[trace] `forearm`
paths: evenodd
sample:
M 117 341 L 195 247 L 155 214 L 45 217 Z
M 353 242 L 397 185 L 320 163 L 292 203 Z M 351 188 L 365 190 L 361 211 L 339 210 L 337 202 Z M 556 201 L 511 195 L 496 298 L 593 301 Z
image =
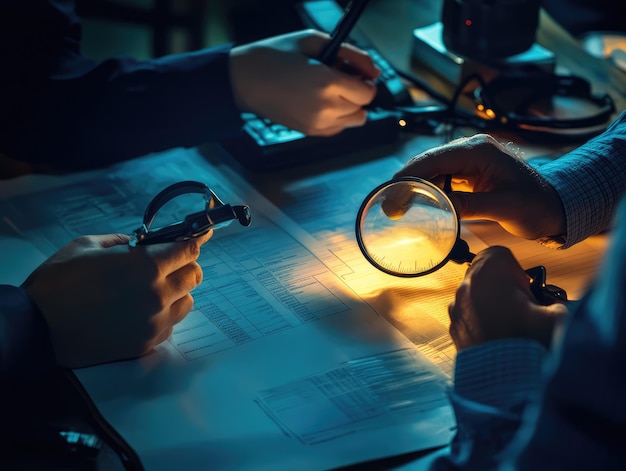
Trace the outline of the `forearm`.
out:
M 28 296 L 21 288 L 5 285 L 0 285 L 0 378 L 27 378 L 41 376 L 51 371 L 56 364 L 47 325 L 40 311 Z
M 567 228 L 563 239 L 556 244 L 566 248 L 592 235 L 600 232 L 610 227 L 616 207 L 626 188 L 626 111 L 611 125 L 607 131 L 560 158 L 539 168 L 542 174 L 558 192 L 564 207 Z
M 151 61 L 140 62 L 127 58 L 118 58 L 99 63 L 86 60 L 68 51 L 47 84 L 31 114 L 30 120 L 11 137 L 11 147 L 6 152 L 11 157 L 40 164 L 50 164 L 64 168 L 86 168 L 99 166 L 179 146 L 189 147 L 239 132 L 241 126 L 240 115 L 231 93 L 229 69 L 229 47 L 224 47 L 172 56 Z
M 626 450 L 624 446 L 626 435 L 626 271 L 624 264 L 626 256 L 626 200 L 622 200 L 616 229 L 603 264 L 598 272 L 599 276 L 591 290 L 571 316 L 564 333 L 559 355 L 555 357 L 552 375 L 548 382 L 536 417 L 525 439 L 520 440 L 519 470 L 532 470 L 541 467 L 548 469 L 623 469 L 626 462 Z

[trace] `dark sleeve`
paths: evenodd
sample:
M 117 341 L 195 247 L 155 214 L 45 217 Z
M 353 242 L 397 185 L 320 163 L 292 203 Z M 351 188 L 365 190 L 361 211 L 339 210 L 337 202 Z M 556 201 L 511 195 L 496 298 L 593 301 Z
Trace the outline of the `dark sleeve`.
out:
M 80 55 L 80 26 L 71 0 L 33 0 L 28 2 L 2 2 L 0 14 L 0 42 L 9 46 L 2 49 L 2 59 L 7 66 L 2 73 L 1 99 L 7 112 L 0 118 L 0 152 L 19 160 L 71 169 L 95 167 L 179 146 L 192 147 L 218 138 L 232 136 L 240 131 L 241 121 L 230 86 L 229 45 L 140 62 L 128 57 L 116 57 L 98 63 Z
M 534 420 L 530 420 L 524 434 L 520 434 L 519 444 L 522 449 L 516 469 L 524 470 L 545 469 L 626 469 L 626 362 L 626 234 L 626 201 L 623 200 L 618 215 L 618 227 L 611 236 L 612 240 L 594 286 L 571 317 L 564 335 L 559 355 L 556 360 Z
M 454 386 L 450 394 L 450 401 L 456 417 L 457 433 L 450 444 L 449 453 L 443 454 L 433 461 L 429 471 L 486 471 L 496 469 L 502 453 L 514 438 L 520 428 L 526 408 L 536 400 L 542 385 L 542 367 L 548 351 L 533 339 L 512 338 L 490 341 L 458 352 L 455 363 Z
M 21 288 L 5 285 L 0 285 L 0 378 L 14 377 L 27 378 L 32 378 L 45 375 L 53 370 L 56 363 L 47 324 L 41 313 L 35 304 Z
M 473 400 L 467 389 L 451 396 L 457 419 L 458 431 L 447 455 L 443 455 L 433 462 L 431 470 L 502 471 L 565 470 L 626 469 L 626 306 L 626 200 L 622 200 L 617 217 L 618 221 L 596 282 L 570 315 L 564 334 L 555 344 L 555 353 L 548 357 L 543 385 L 527 404 L 517 410 L 506 410 Z M 514 372 L 505 360 L 505 367 L 486 370 L 477 377 L 479 381 L 487 375 L 506 378 Z M 481 391 L 475 387 L 482 395 L 492 395 L 493 384 L 489 384 Z M 486 345 L 476 348 L 479 355 L 491 354 Z M 495 354 L 491 365 L 501 359 Z M 491 364 L 481 361 L 483 367 Z M 469 376 L 478 369 L 468 371 Z M 468 360 L 461 356 L 460 362 Z

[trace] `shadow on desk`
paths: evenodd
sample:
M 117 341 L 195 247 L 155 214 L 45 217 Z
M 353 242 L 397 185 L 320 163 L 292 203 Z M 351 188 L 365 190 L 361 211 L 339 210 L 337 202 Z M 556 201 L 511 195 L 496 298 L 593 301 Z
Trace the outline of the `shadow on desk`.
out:
M 81 392 L 82 388 L 71 371 L 58 370 L 49 376 L 31 380 L 17 380 L 2 386 L 2 425 L 0 433 L 0 469 L 19 471 L 40 470 L 44 471 L 139 470 L 143 469 L 139 461 L 115 432 L 96 420 L 97 412 Z
M 429 449 L 407 454 L 365 462 L 334 469 L 333 471 L 378 471 L 382 470 L 397 471 L 427 471 L 432 460 L 441 453 L 438 451 L 444 451 L 448 447 L 436 447 L 438 448 Z
M 16 471 L 143 471 L 143 465 L 133 451 L 104 421 L 88 399 L 73 372 L 60 370 L 43 379 L 18 381 L 2 388 L 3 420 L 0 435 L 0 469 Z M 425 471 L 434 457 L 446 448 L 439 447 L 431 449 L 336 468 L 332 471 L 367 471 L 372 470 Z

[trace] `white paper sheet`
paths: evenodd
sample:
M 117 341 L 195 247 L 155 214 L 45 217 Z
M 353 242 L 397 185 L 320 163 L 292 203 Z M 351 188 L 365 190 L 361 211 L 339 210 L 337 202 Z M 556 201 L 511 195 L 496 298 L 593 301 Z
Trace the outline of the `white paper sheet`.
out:
M 323 469 L 443 445 L 452 437 L 454 421 L 446 397 L 447 379 L 418 349 L 357 295 L 328 267 L 337 267 L 336 257 L 240 180 L 226 178 L 219 169 L 206 164 L 194 151 L 178 151 L 117 166 L 108 177 L 103 174 L 41 192 L 32 192 L 4 200 L 1 206 L 4 220 L 47 255 L 82 233 L 129 232 L 139 225 L 145 206 L 151 197 L 168 184 L 189 178 L 206 182 L 225 202 L 249 204 L 254 222 L 248 229 L 234 224 L 216 233 L 203 249 L 199 261 L 204 271 L 204 283 L 193 292 L 197 304 L 191 314 L 177 326 L 172 337 L 143 358 L 78 370 L 76 374 L 102 414 L 133 447 L 148 470 L 203 469 Z M 179 217 L 185 208 L 172 208 Z
M 147 201 L 167 184 L 186 179 L 204 180 L 228 203 L 251 205 L 253 224 L 247 229 L 234 224 L 217 232 L 203 249 L 200 261 L 205 274 L 203 285 L 194 292 L 196 308 L 151 355 L 135 360 L 75 371 L 104 416 L 136 450 L 148 470 L 175 469 L 322 469 L 442 445 L 452 436 L 454 421 L 444 393 L 456 353 L 448 335 L 447 307 L 467 267 L 451 263 L 424 278 L 400 279 L 378 272 L 362 257 L 354 237 L 354 218 L 365 195 L 403 165 L 403 158 L 379 159 L 319 176 L 290 177 L 289 183 L 269 175 L 266 187 L 276 188 L 269 203 L 227 166 L 207 164 L 196 152 L 179 150 L 114 167 L 110 179 L 99 173 L 81 174 L 74 178 L 46 180 L 46 190 L 38 193 L 25 186 L 4 193 L 2 234 L 20 247 L 29 239 L 36 247 L 31 258 L 19 262 L 24 276 L 28 263 L 35 264 L 77 235 L 89 233 L 127 232 L 138 226 Z M 526 268 L 543 263 L 548 269 L 548 281 L 566 289 L 572 299 L 580 297 L 595 271 L 603 245 L 602 238 L 593 238 L 566 251 L 556 251 L 511 236 L 492 223 L 474 222 L 463 225 L 462 235 L 474 253 L 491 244 L 508 245 Z M 172 215 L 180 217 L 188 207 L 172 207 Z
M 463 277 L 467 267 L 450 262 L 437 272 L 418 278 L 403 279 L 382 273 L 370 266 L 361 253 L 356 242 L 355 229 L 355 218 L 361 204 L 369 192 L 393 176 L 409 158 L 405 156 L 415 154 L 424 149 L 413 147 L 409 144 L 386 158 L 378 159 L 324 173 L 297 176 L 291 171 L 285 176 L 276 176 L 264 184 L 266 188 L 280 188 L 273 194 L 267 190 L 274 203 L 334 255 L 327 265 L 352 289 L 407 337 L 447 375 L 452 375 L 456 350 L 448 334 L 449 322 L 447 306 L 454 298 L 455 291 Z M 595 273 L 604 248 L 604 236 L 593 237 L 566 250 L 556 250 L 543 247 L 535 241 L 522 240 L 509 234 L 496 223 L 483 221 L 463 222 L 461 236 L 467 242 L 472 252 L 476 253 L 488 246 L 499 245 L 509 247 L 525 269 L 544 264 L 547 270 L 548 282 L 566 290 L 570 299 L 580 299 Z

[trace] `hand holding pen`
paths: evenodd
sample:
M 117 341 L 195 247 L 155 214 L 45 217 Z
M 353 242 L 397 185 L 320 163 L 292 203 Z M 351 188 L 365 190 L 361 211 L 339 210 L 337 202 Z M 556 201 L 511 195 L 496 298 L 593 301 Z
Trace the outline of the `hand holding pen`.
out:
M 377 90 L 373 81 L 381 74 L 371 57 L 364 51 L 350 44 L 341 44 L 337 54 L 337 60 L 349 64 L 360 73 L 352 75 L 320 63 L 319 54 L 329 43 L 328 34 L 309 29 L 258 41 L 233 48 L 230 55 L 233 95 L 240 110 L 252 113 L 310 136 L 328 136 L 336 134 L 348 127 L 360 126 L 366 122 L 367 112 L 364 108 L 374 99 Z

